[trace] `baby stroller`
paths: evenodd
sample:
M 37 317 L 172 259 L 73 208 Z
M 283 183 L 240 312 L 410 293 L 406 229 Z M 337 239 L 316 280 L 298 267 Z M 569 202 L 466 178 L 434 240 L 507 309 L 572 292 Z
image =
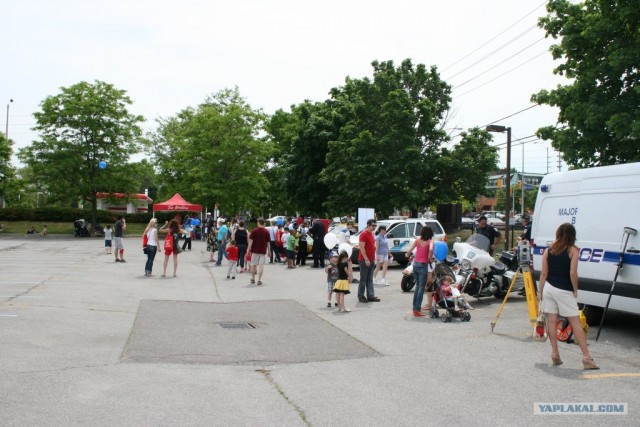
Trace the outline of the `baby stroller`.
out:
M 451 287 L 451 295 L 445 295 L 443 288 L 443 284 L 442 280 L 437 280 L 436 285 L 436 291 L 434 295 L 434 304 L 429 314 L 431 318 L 435 318 L 439 317 L 444 322 L 451 322 L 453 317 L 458 317 L 462 322 L 471 320 L 471 315 L 467 310 L 467 304 L 462 298 L 460 291 L 455 283 L 452 276 L 444 276 L 451 278 L 453 284 Z M 453 298 L 458 298 L 458 310 L 455 309 L 456 303 Z M 441 316 L 437 308 L 439 307 L 445 310 Z
M 97 235 L 95 236 L 103 237 L 104 235 L 104 229 L 100 224 L 96 224 L 94 228 L 94 233 Z
M 90 235 L 89 230 L 88 230 L 86 221 L 83 219 L 79 219 L 74 222 L 74 237 L 90 237 Z

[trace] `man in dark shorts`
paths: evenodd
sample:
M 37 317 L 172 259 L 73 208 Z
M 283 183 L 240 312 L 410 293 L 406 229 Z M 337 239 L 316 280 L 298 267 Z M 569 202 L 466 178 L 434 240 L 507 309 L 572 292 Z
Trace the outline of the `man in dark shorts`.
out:
M 270 241 L 271 241 L 269 232 L 265 227 L 265 220 L 262 218 L 258 218 L 257 223 L 257 227 L 252 230 L 249 236 L 248 246 L 247 250 L 251 255 L 251 283 L 255 283 L 255 277 L 257 272 L 258 278 L 257 285 L 263 285 L 261 280 L 263 273 L 264 265 L 269 254 Z

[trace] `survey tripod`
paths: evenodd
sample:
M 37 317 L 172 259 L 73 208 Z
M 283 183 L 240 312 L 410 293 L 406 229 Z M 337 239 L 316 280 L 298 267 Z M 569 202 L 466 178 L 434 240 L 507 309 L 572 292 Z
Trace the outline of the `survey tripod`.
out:
M 538 312 L 538 304 L 535 285 L 530 267 L 531 257 L 531 249 L 528 242 L 522 240 L 518 245 L 519 267 L 512 279 L 496 317 L 491 324 L 491 331 L 493 332 L 495 326 L 508 299 L 514 285 L 518 279 L 519 276 L 522 276 L 524 282 L 524 286 L 531 326 L 536 327 Z

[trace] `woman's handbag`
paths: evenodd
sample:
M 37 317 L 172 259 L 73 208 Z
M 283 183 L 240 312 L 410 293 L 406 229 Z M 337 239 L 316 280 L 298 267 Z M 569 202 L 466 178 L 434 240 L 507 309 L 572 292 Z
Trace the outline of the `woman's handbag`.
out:
M 540 307 L 537 319 L 536 324 L 533 330 L 533 340 L 539 342 L 544 342 L 548 339 L 546 328 L 546 317 L 542 311 L 542 307 Z

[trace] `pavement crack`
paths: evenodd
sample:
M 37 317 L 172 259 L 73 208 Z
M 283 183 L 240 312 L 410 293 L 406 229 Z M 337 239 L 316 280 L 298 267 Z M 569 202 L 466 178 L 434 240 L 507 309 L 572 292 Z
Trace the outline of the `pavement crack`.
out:
M 290 399 L 286 394 L 282 388 L 273 378 L 270 370 L 262 368 L 255 371 L 265 376 L 265 378 L 297 413 L 304 424 L 311 427 L 312 425 L 307 418 L 303 410 Z
M 103 364 L 99 364 L 78 366 L 73 366 L 54 369 L 31 370 L 27 371 L 12 371 L 0 372 L 0 376 L 31 374 L 50 373 L 70 371 L 80 369 L 86 369 L 108 367 L 114 366 L 120 363 L 107 363 Z

